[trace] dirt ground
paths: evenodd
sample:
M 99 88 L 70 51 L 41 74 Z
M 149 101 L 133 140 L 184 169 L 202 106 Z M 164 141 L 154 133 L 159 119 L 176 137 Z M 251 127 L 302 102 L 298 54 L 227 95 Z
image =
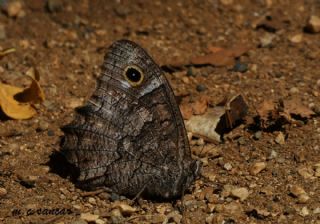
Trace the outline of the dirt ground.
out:
M 16 47 L 16 51 L 0 60 L 0 82 L 23 86 L 29 85 L 23 76 L 28 67 L 37 66 L 41 76 L 40 82 L 46 98 L 42 104 L 36 106 L 37 113 L 33 118 L 25 120 L 1 119 L 0 124 L 0 223 L 71 223 L 75 224 L 96 223 L 252 223 L 320 223 L 320 97 L 320 33 L 305 28 L 311 15 L 320 15 L 320 2 L 316 0 L 254 0 L 219 0 L 150 1 L 136 0 L 92 1 L 26 0 L 20 2 L 21 7 L 10 13 L 4 4 L 12 1 L 0 1 L 4 9 L 0 14 L 0 48 Z M 314 111 L 315 115 L 302 121 L 291 122 L 272 129 L 251 128 L 245 121 L 225 136 L 221 144 L 211 144 L 195 138 L 191 140 L 192 151 L 204 164 L 201 175 L 181 200 L 159 202 L 140 199 L 134 203 L 122 196 L 109 192 L 85 192 L 75 187 L 71 181 L 52 171 L 48 163 L 53 152 L 59 150 L 60 127 L 72 121 L 74 108 L 83 104 L 93 91 L 106 48 L 114 41 L 123 38 L 133 40 L 145 48 L 159 65 L 188 64 L 190 58 L 205 54 L 210 46 L 225 48 L 248 45 L 251 49 L 238 59 L 245 68 L 241 71 L 231 66 L 193 66 L 165 73 L 176 94 L 195 99 L 204 95 L 208 96 L 212 105 L 217 104 L 227 96 L 242 93 L 249 106 L 248 118 L 254 118 L 257 114 L 258 105 L 265 100 L 287 100 L 293 98 L 300 100 L 302 104 Z M 212 150 L 206 155 L 196 154 L 206 146 Z

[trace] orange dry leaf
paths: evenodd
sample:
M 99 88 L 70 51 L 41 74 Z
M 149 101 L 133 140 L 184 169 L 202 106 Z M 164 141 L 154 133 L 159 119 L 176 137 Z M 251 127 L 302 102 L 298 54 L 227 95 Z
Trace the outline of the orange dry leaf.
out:
M 40 77 L 38 70 L 32 67 L 26 73 L 27 76 L 31 78 L 32 82 L 30 86 L 31 87 L 26 88 L 23 92 L 16 94 L 14 98 L 20 102 L 27 102 L 33 104 L 41 103 L 45 98 L 42 90 L 38 81 L 39 81 Z
M 249 50 L 249 47 L 245 46 L 238 46 L 228 49 L 226 49 L 218 47 L 211 46 L 208 50 L 212 53 L 202 56 L 198 56 L 191 59 L 191 63 L 197 65 L 201 65 L 208 64 L 216 66 L 226 66 L 233 65 L 235 62 L 235 58 L 238 58 Z
M 312 110 L 307 107 L 303 105 L 301 101 L 297 99 L 293 99 L 289 100 L 284 100 L 284 111 L 289 115 L 294 115 L 299 116 L 302 118 L 309 118 L 315 114 Z
M 3 112 L 9 117 L 16 119 L 27 119 L 33 117 L 36 112 L 34 108 L 29 104 L 25 103 L 20 103 L 14 99 L 14 95 L 18 93 L 24 89 L 13 86 L 0 83 L 0 105 Z
M 33 77 L 28 75 L 32 81 L 30 87 L 26 88 L 22 88 L 6 84 L 0 83 L 0 106 L 5 115 L 11 118 L 16 119 L 28 119 L 35 115 L 36 112 L 32 105 L 36 103 L 41 103 L 44 99 L 44 94 L 38 82 L 39 78 L 38 72 L 34 68 L 34 73 L 38 73 Z
M 271 117 L 274 117 L 276 109 L 276 103 L 271 100 L 265 100 L 258 106 L 257 111 L 258 114 L 261 120 L 266 121 Z

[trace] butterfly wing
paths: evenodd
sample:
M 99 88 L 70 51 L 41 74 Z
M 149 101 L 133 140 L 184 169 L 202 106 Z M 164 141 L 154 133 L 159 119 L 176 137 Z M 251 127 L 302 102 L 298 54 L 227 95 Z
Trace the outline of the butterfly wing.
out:
M 200 164 L 192 159 L 183 120 L 174 97 L 173 92 L 161 70 L 147 53 L 140 46 L 130 41 L 122 40 L 116 42 L 110 47 L 103 64 L 103 73 L 98 79 L 96 89 L 86 105 L 77 111 L 76 120 L 62 129 L 65 133 L 62 151 L 68 161 L 77 167 L 79 171 L 78 183 L 85 187 L 104 185 L 121 194 L 133 196 L 141 192 L 145 195 L 156 197 L 170 198 L 179 196 L 192 182 L 199 172 Z

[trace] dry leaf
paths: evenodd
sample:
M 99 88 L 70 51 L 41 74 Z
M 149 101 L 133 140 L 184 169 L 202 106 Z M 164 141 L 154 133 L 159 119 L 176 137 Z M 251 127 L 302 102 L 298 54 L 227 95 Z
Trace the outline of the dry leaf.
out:
M 243 46 L 238 46 L 228 49 L 217 47 L 212 46 L 208 48 L 211 53 L 203 56 L 198 56 L 191 59 L 191 64 L 197 65 L 201 65 L 208 64 L 215 66 L 229 66 L 234 65 L 235 61 L 235 58 L 238 58 L 249 50 L 249 47 Z
M 275 113 L 276 109 L 276 104 L 271 100 L 265 100 L 258 106 L 257 111 L 258 114 L 260 118 L 260 120 L 265 121 L 269 120 L 270 117 L 274 117 L 273 114 Z
M 260 120 L 260 124 L 261 128 L 265 129 L 268 128 L 276 129 L 280 127 L 284 124 L 292 122 L 292 119 L 290 115 L 284 112 L 283 111 L 283 102 L 280 100 L 279 102 L 275 102 L 271 100 L 265 100 L 259 105 L 258 106 L 256 110 L 257 110 L 258 116 Z
M 219 134 L 215 131 L 221 118 L 225 112 L 224 108 L 222 107 L 217 107 L 213 108 L 209 108 L 205 114 L 196 116 L 192 116 L 190 119 L 185 122 L 186 128 L 190 133 L 191 131 L 193 135 L 197 137 L 200 137 L 209 142 L 217 143 L 221 141 L 220 136 L 220 134 Z
M 237 121 L 241 119 L 246 116 L 247 113 L 249 108 L 242 95 L 237 95 L 233 97 L 232 97 L 228 100 L 227 101 L 224 107 L 225 107 L 226 114 L 225 115 L 226 120 L 224 129 L 229 129 L 233 128 Z
M 45 97 L 43 91 L 40 86 L 39 82 L 40 76 L 38 70 L 35 68 L 30 68 L 26 73 L 26 74 L 32 81 L 31 85 L 22 92 L 16 94 L 14 98 L 20 102 L 27 102 L 32 104 L 36 104 L 44 101 Z
M 237 58 L 246 53 L 249 49 L 249 47 L 240 45 L 227 49 L 213 46 L 208 47 L 208 49 L 211 53 L 222 54 L 228 57 L 230 57 Z
M 291 123 L 302 124 L 296 121 L 298 120 L 305 119 L 309 118 L 315 114 L 312 110 L 302 104 L 302 102 L 298 99 L 293 99 L 289 100 L 279 100 L 279 102 L 274 102 L 271 100 L 267 100 L 263 102 L 258 106 L 257 113 L 258 113 L 262 128 L 269 128 L 273 126 L 273 125 L 280 126 L 287 123 Z
M 198 56 L 191 59 L 191 63 L 195 65 L 211 65 L 219 67 L 224 66 L 230 66 L 234 64 L 234 58 L 232 57 L 227 56 L 223 53 L 213 53 L 202 56 Z
M 315 114 L 312 110 L 307 107 L 303 105 L 301 101 L 295 98 L 295 99 L 288 100 L 284 100 L 284 112 L 285 112 L 290 115 L 299 116 L 302 118 L 309 118 Z
M 33 68 L 33 72 L 28 73 L 34 73 L 33 75 L 27 74 L 32 81 L 30 87 L 24 89 L 22 88 L 6 84 L 0 83 L 0 106 L 5 115 L 11 118 L 16 119 L 28 119 L 35 115 L 36 113 L 35 109 L 32 106 L 32 104 L 39 103 L 44 100 L 44 94 L 38 82 L 39 78 L 39 74 L 37 70 Z
M 234 126 L 236 122 L 243 118 L 246 114 L 248 110 L 248 106 L 241 95 L 237 95 L 224 102 L 226 104 L 222 106 L 217 106 L 214 108 L 208 108 L 206 112 L 201 115 L 197 115 L 190 117 L 188 121 L 185 122 L 187 130 L 195 136 L 200 137 L 209 142 L 213 142 L 215 143 L 220 142 L 221 135 L 229 131 Z M 205 100 L 206 98 L 202 99 Z
M 21 103 L 17 101 L 14 99 L 14 95 L 22 91 L 24 89 L 13 86 L 0 83 L 0 105 L 2 110 L 7 116 L 12 118 L 15 119 L 28 119 L 35 115 L 36 113 L 35 109 L 29 104 L 27 103 Z

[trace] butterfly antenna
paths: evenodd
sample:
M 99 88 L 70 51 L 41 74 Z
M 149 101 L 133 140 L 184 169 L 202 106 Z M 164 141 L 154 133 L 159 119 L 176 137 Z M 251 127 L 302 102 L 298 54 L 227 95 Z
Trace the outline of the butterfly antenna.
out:
M 136 195 L 132 200 L 130 204 L 131 206 L 134 202 L 138 201 L 137 200 L 141 195 L 145 189 L 147 185 L 147 183 L 145 184 L 144 185 L 142 188 Z
M 206 144 L 203 144 L 202 149 L 200 151 L 199 155 L 201 155 L 204 149 L 205 145 Z

